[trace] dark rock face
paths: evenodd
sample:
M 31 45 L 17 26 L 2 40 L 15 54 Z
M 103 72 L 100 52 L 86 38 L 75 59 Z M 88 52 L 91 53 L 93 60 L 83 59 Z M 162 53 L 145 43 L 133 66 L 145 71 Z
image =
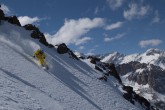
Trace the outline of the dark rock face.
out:
M 57 51 L 59 54 L 63 54 L 68 53 L 71 59 L 72 58 L 78 60 L 80 59 L 67 47 L 65 43 L 63 43 L 56 46 L 59 46 L 57 47 Z
M 0 9 L 0 20 L 3 20 L 5 16 L 4 12 Z
M 94 64 L 96 64 L 96 62 L 100 62 L 101 59 L 98 58 L 94 56 L 88 56 L 87 59 L 91 59 L 90 62 Z
M 95 69 L 101 72 L 103 72 L 103 70 L 101 69 L 99 69 L 101 68 L 95 65 Z
M 109 66 L 110 71 L 107 73 L 113 76 L 117 79 L 119 83 L 122 83 L 121 79 L 116 69 L 114 64 L 112 62 Z
M 129 101 L 133 104 L 135 104 L 135 102 L 138 102 L 141 106 L 147 110 L 151 110 L 152 107 L 151 106 L 149 102 L 148 103 L 148 99 L 147 101 L 144 97 L 140 96 L 134 92 L 132 87 L 128 86 L 123 86 L 123 90 L 124 90 L 128 93 L 124 93 L 123 96 L 125 99 Z
M 33 30 L 37 32 L 41 33 L 37 27 L 31 24 L 26 24 L 28 25 L 22 26 L 27 30 Z
M 106 63 L 104 63 L 100 62 L 100 59 L 94 56 L 90 56 L 87 58 L 91 60 L 89 61 L 93 64 L 95 64 L 95 69 L 101 72 L 103 72 L 103 70 L 109 71 L 108 72 L 103 74 L 105 75 L 98 79 L 105 79 L 105 77 L 107 77 L 111 75 L 112 76 L 116 78 L 121 85 L 122 83 L 122 81 L 116 69 L 115 64 L 111 63 L 112 64 Z
M 120 74 L 120 75 L 124 75 L 128 73 L 133 71 L 133 72 L 137 70 L 138 69 L 147 68 L 147 64 L 143 63 L 135 62 L 131 62 L 126 64 L 122 64 L 118 66 L 117 65 L 117 69 Z
M 131 63 L 119 65 L 117 68 L 118 72 L 122 75 L 126 75 L 124 74 L 131 72 L 133 73 L 128 76 L 128 80 L 136 82 L 140 85 L 142 84 L 143 85 L 149 84 L 149 86 L 153 88 L 156 91 L 160 93 L 163 93 L 164 95 L 165 88 L 164 83 L 165 85 L 165 78 L 164 80 L 165 74 L 165 70 L 162 70 L 161 68 L 154 65 L 148 65 L 143 63 L 135 62 L 129 62 Z M 135 70 L 139 70 L 137 69 L 142 69 L 144 70 L 140 73 Z
M 63 43 L 59 45 L 58 44 L 57 52 L 60 54 L 64 54 L 68 52 L 69 50 L 69 48 L 65 45 L 67 44 Z
M 16 24 L 17 26 L 21 26 L 21 25 L 17 17 L 15 16 L 11 16 L 9 17 L 4 17 L 4 21 L 5 20 L 12 24 Z

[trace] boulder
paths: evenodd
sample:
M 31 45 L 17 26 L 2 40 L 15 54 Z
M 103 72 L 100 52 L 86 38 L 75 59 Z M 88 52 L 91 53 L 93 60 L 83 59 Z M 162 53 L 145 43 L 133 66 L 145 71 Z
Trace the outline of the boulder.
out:
M 57 52 L 60 54 L 64 54 L 68 52 L 69 50 L 69 48 L 65 45 L 67 44 L 63 43 L 59 45 L 58 44 Z

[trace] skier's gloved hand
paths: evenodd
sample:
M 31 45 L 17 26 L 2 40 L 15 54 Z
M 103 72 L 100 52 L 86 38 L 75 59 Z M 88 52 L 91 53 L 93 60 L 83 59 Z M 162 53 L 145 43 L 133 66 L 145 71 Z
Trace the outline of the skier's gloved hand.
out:
M 35 58 L 35 56 L 32 57 Z

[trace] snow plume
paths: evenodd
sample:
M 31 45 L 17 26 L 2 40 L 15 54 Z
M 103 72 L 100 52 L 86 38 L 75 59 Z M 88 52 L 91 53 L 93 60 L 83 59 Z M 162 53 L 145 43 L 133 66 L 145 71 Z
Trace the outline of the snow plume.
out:
M 10 46 L 11 47 L 12 47 L 18 50 L 19 51 L 23 51 L 23 49 L 19 46 L 13 43 L 8 39 L 5 38 L 8 38 L 4 35 L 0 35 L 0 42 L 2 42 Z
M 35 50 L 40 49 L 40 46 L 38 44 L 31 40 L 26 39 L 22 37 L 21 36 L 19 32 L 15 31 L 11 31 L 10 33 L 5 35 L 6 34 L 2 35 L 1 33 L 0 38 L 0 42 L 3 42 L 14 49 L 20 52 L 23 52 L 32 54 Z M 26 52 L 24 51 L 25 49 L 26 51 Z
M 72 44 L 79 45 L 90 40 L 91 38 L 88 37 L 84 38 L 82 36 L 87 33 L 92 29 L 94 28 L 101 27 L 104 25 L 105 21 L 103 18 L 96 18 L 92 19 L 86 18 L 81 18 L 77 20 L 72 19 L 68 20 L 66 19 L 64 24 L 59 30 L 56 34 L 52 35 L 48 34 L 45 34 L 46 37 L 48 42 L 54 45 L 61 43 Z
M 41 21 L 41 19 L 37 17 L 32 17 L 34 18 L 26 16 L 25 16 L 22 16 L 18 17 L 18 18 L 22 26 L 27 25 L 25 24 L 30 24 L 37 23 Z
M 134 19 L 135 18 L 140 18 L 148 14 L 149 10 L 150 10 L 150 6 L 149 5 L 145 6 L 142 6 L 135 3 L 131 3 L 133 4 L 129 4 L 129 9 L 128 10 L 124 10 L 124 14 L 123 14 L 125 18 L 125 19 L 130 20 Z
M 144 48 L 148 46 L 157 46 L 161 44 L 162 42 L 162 40 L 156 39 L 153 39 L 149 40 L 144 40 L 139 42 L 139 46 L 142 48 Z

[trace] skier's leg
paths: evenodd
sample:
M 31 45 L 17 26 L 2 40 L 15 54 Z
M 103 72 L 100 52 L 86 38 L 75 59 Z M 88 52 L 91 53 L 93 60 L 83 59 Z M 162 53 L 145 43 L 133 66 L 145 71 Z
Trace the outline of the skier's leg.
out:
M 40 62 L 41 66 L 44 66 L 44 60 L 42 59 L 40 59 Z

